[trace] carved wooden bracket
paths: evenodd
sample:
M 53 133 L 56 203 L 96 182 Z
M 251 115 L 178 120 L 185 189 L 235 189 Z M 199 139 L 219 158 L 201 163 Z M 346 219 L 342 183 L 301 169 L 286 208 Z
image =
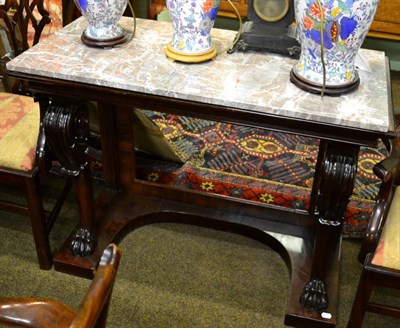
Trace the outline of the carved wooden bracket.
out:
M 94 205 L 91 176 L 88 164 L 87 153 L 89 148 L 87 142 L 90 134 L 88 114 L 88 109 L 85 103 L 78 103 L 60 99 L 51 103 L 48 107 L 42 123 L 45 133 L 46 142 L 60 163 L 62 168 L 62 172 L 73 177 L 76 193 L 79 195 L 78 199 L 79 215 L 80 221 L 77 229 L 71 242 L 71 252 L 76 256 L 87 256 L 91 255 L 97 242 L 94 232 Z
M 47 143 L 50 147 L 56 157 L 60 162 L 63 173 L 73 176 L 77 176 L 85 167 L 88 164 L 86 155 L 88 150 L 87 140 L 90 132 L 89 128 L 88 111 L 85 105 L 80 104 L 60 105 L 56 103 L 52 103 L 48 108 L 43 121 Z
M 315 209 L 315 217 L 318 222 L 318 226 L 315 244 L 319 246 L 314 248 L 314 256 L 311 274 L 308 282 L 305 286 L 299 300 L 301 305 L 310 310 L 319 311 L 323 311 L 327 309 L 329 304 L 329 297 L 325 283 L 326 273 L 326 269 L 329 264 L 328 260 L 332 251 L 332 245 L 336 244 L 334 239 L 340 232 L 343 223 L 345 211 L 353 191 L 355 175 L 357 167 L 357 162 L 359 146 L 346 144 L 337 142 L 325 142 L 321 141 L 319 159 L 322 159 L 321 173 Z
M 354 180 L 357 167 L 357 158 L 358 146 L 347 151 L 346 147 L 329 144 L 323 167 L 323 176 L 318 195 L 316 214 L 321 224 L 333 225 L 337 226 L 343 222 L 345 210 L 352 194 L 354 185 Z

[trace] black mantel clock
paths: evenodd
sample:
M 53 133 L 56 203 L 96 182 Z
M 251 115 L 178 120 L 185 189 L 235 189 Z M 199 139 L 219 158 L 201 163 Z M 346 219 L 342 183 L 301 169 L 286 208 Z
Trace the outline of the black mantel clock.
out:
M 293 0 L 249 0 L 248 5 L 248 20 L 244 23 L 242 31 L 237 42 L 228 52 L 232 53 L 238 50 L 246 51 L 247 50 L 263 50 L 282 54 L 295 57 L 298 57 L 300 53 L 300 46 L 295 38 L 294 15 Z

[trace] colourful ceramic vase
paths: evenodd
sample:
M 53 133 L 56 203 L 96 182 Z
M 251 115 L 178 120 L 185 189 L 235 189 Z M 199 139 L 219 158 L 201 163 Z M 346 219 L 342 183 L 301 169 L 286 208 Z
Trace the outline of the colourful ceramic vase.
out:
M 359 77 L 355 65 L 356 55 L 364 40 L 375 15 L 380 0 L 295 0 L 295 13 L 301 51 L 299 62 L 294 67 L 291 73 L 291 80 L 298 86 L 308 91 L 317 93 L 325 91 L 325 94 L 337 95 L 354 90 L 359 84 Z
M 199 62 L 211 59 L 216 56 L 217 52 L 215 47 L 212 42 L 211 35 L 211 31 L 216 19 L 220 4 L 220 0 L 167 0 L 166 3 L 169 15 L 172 21 L 173 33 L 173 37 L 171 43 L 167 45 L 166 52 L 167 56 L 171 59 L 186 62 Z
M 89 25 L 83 33 L 82 36 L 82 41 L 86 44 L 92 46 L 111 46 L 125 42 L 127 36 L 125 31 L 118 25 L 118 23 L 126 8 L 127 4 L 127 0 L 73 0 L 82 14 L 87 20 Z

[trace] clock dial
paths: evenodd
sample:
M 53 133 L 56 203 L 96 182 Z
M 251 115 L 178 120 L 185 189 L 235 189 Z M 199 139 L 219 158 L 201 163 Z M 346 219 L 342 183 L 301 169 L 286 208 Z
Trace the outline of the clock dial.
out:
M 254 10 L 257 15 L 263 20 L 267 22 L 276 22 L 280 20 L 285 17 L 289 10 L 289 0 L 254 0 L 253 5 Z
M 294 9 L 294 0 L 248 0 L 248 19 L 243 26 L 242 32 L 234 47 L 230 49 L 228 53 L 232 53 L 237 50 L 259 50 L 272 52 L 298 58 L 300 51 L 300 46 L 298 42 L 294 37 L 295 33 L 293 24 L 295 20 Z

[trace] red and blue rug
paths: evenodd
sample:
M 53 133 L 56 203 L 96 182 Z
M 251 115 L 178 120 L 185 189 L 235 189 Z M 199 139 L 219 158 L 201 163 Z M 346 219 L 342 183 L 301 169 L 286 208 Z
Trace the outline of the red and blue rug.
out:
M 148 111 L 143 111 L 155 124 L 181 159 L 179 163 L 154 158 L 155 156 L 141 156 L 139 151 L 136 157 L 136 173 L 138 178 L 149 181 L 184 189 L 197 190 L 208 193 L 213 193 L 263 203 L 298 209 L 308 209 L 319 145 L 319 139 L 224 123 Z M 385 148 L 381 146 L 375 149 L 362 147 L 360 151 L 354 191 L 346 211 L 343 233 L 347 237 L 362 237 L 369 220 L 381 181 L 373 173 L 373 166 L 387 156 Z M 92 158 L 91 166 L 94 178 L 102 180 L 101 152 L 92 148 L 89 154 Z
M 137 157 L 137 174 L 138 178 L 171 186 L 218 194 L 291 208 L 308 209 L 319 144 L 318 139 L 242 126 L 149 111 L 143 111 L 156 124 L 183 160 L 184 164 Z M 372 170 L 374 165 L 386 157 L 386 151 L 382 146 L 376 149 L 362 148 L 360 152 L 354 192 L 345 215 L 344 234 L 349 237 L 358 237 L 362 235 L 369 219 L 381 181 L 375 176 Z

